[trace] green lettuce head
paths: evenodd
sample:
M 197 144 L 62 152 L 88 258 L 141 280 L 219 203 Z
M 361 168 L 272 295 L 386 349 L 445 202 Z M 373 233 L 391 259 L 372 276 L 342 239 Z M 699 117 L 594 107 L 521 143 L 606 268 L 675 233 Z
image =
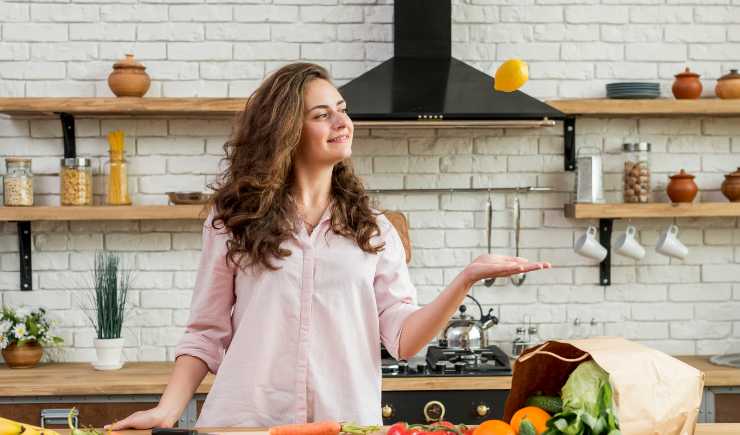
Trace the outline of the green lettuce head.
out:
M 593 361 L 587 361 L 580 364 L 571 374 L 561 390 L 561 396 L 563 403 L 563 409 L 548 422 L 548 429 L 544 435 L 575 435 L 590 434 L 619 435 L 619 430 L 614 407 L 612 401 L 613 392 L 609 380 L 609 375 Z
M 599 399 L 602 385 L 609 385 L 609 375 L 600 367 L 594 361 L 590 360 L 580 364 L 571 374 L 562 389 L 561 394 L 563 402 L 563 410 L 570 410 L 575 411 L 582 410 L 593 416 L 598 417 L 600 409 Z

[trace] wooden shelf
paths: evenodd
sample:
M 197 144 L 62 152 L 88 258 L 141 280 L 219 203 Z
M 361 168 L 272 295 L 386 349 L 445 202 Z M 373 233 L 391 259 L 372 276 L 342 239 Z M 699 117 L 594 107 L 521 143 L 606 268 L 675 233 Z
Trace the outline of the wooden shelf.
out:
M 74 115 L 104 116 L 109 115 L 115 116 L 138 115 L 190 116 L 215 115 L 219 116 L 234 115 L 243 109 L 247 99 L 240 98 L 140 98 L 134 97 L 110 98 L 59 97 L 55 98 L 0 98 L 0 113 L 16 116 L 23 115 L 58 116 L 59 112 Z
M 685 203 L 678 204 L 668 203 L 626 204 L 621 203 L 607 204 L 565 204 L 565 217 L 579 219 L 608 219 L 631 218 L 660 218 L 683 217 L 740 217 L 740 202 L 728 203 L 697 203 L 693 204 Z
M 57 117 L 61 112 L 75 116 L 110 117 L 144 116 L 151 117 L 215 117 L 234 116 L 243 110 L 246 100 L 242 98 L 137 98 L 133 97 L 115 98 L 102 98 L 59 97 L 55 98 L 0 98 L 0 113 L 12 116 L 28 116 Z M 535 128 L 556 126 L 554 120 L 428 120 L 368 121 L 354 121 L 355 126 L 363 128 L 518 128 Z
M 149 206 L 75 206 L 53 207 L 42 206 L 34 207 L 0 207 L 0 221 L 67 221 L 90 220 L 153 220 L 160 219 L 172 220 L 205 219 L 207 213 L 203 205 L 151 205 Z
M 598 116 L 621 117 L 638 116 L 661 117 L 692 116 L 740 116 L 740 99 L 733 100 L 714 98 L 702 98 L 694 100 L 656 99 L 634 100 L 608 99 L 578 99 L 556 100 L 546 101 L 549 105 L 569 115 L 598 117 Z
M 58 116 L 59 112 L 80 116 L 232 116 L 244 109 L 246 98 L 172 98 L 154 97 L 138 98 L 132 97 L 114 98 L 92 97 L 69 97 L 29 98 L 0 98 L 0 113 L 15 116 Z M 740 99 L 726 100 L 715 98 L 703 98 L 695 100 L 679 100 L 665 98 L 661 99 L 631 100 L 609 99 L 570 99 L 545 101 L 550 105 L 568 115 L 579 116 L 667 116 L 740 116 Z M 422 123 L 449 125 L 454 123 L 474 126 L 478 124 L 485 126 L 488 121 L 445 121 L 423 120 L 421 121 L 404 121 L 413 124 Z M 359 125 L 387 124 L 387 121 L 358 121 Z M 392 126 L 396 126 L 400 121 L 391 121 Z

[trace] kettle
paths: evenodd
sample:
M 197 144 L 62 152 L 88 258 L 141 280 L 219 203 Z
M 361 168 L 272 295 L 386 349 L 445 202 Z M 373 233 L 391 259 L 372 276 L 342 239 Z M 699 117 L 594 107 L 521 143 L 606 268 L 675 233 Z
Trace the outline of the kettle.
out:
M 450 318 L 440 337 L 440 347 L 457 348 L 469 351 L 482 349 L 488 347 L 488 340 L 485 332 L 493 326 L 498 324 L 498 318 L 492 315 L 493 307 L 484 315 L 480 304 L 475 298 L 470 295 L 465 296 L 473 300 L 478 307 L 480 314 L 480 319 L 476 320 L 470 315 L 466 314 L 467 307 L 464 305 L 459 306 L 459 314 Z

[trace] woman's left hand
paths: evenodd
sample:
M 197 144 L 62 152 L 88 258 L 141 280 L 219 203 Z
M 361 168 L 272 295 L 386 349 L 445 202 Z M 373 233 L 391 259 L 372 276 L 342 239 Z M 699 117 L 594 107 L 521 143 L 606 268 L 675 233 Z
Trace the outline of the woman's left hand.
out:
M 524 258 L 498 255 L 485 254 L 478 257 L 463 270 L 463 274 L 467 283 L 471 286 L 477 282 L 484 279 L 491 278 L 508 277 L 516 274 L 551 268 L 550 262 L 530 262 Z

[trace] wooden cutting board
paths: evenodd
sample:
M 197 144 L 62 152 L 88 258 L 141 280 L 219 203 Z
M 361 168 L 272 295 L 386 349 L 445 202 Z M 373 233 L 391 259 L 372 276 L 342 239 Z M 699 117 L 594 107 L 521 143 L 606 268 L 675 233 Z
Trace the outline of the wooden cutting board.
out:
M 406 256 L 406 263 L 408 264 L 411 259 L 411 245 L 409 233 L 409 228 L 407 220 L 404 214 L 398 211 L 384 211 L 385 215 L 393 225 L 399 234 L 400 237 L 403 244 Z

